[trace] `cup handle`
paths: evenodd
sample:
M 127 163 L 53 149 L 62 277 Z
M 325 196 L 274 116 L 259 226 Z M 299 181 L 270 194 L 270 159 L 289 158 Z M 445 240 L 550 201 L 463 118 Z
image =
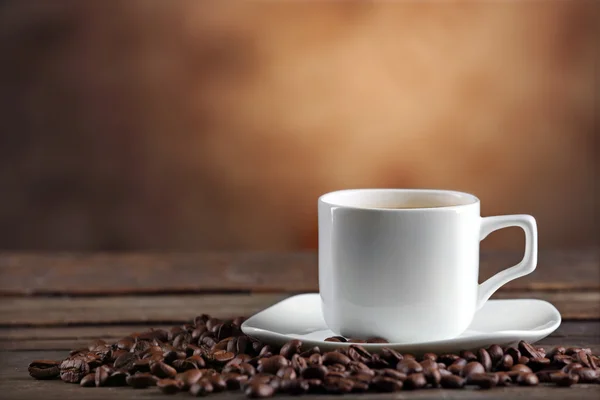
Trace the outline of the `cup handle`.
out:
M 516 265 L 502 271 L 498 273 L 479 285 L 478 291 L 477 310 L 480 309 L 493 293 L 506 283 L 515 279 L 529 274 L 534 271 L 537 265 L 537 227 L 535 219 L 529 215 L 510 215 L 506 216 L 495 216 L 482 218 L 480 228 L 480 240 L 484 239 L 492 232 L 500 229 L 515 226 L 522 228 L 525 233 L 525 249 L 524 256 L 521 262 Z

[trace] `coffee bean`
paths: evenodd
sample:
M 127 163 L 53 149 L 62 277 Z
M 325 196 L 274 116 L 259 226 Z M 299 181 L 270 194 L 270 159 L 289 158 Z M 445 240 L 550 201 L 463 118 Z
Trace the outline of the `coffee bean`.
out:
M 133 365 L 131 369 L 131 372 L 149 372 L 150 370 L 150 359 L 146 358 L 147 359 L 136 359 L 133 363 Z
M 415 373 L 419 373 L 423 371 L 423 368 L 419 363 L 412 359 L 405 359 L 398 363 L 396 367 L 397 370 L 407 375 Z
M 324 380 L 328 372 L 327 368 L 323 366 L 312 366 L 305 368 L 302 372 L 302 378 L 309 380 L 312 379 Z
M 512 356 L 508 354 L 504 354 L 497 362 L 495 365 L 495 370 L 507 371 L 511 369 L 513 365 L 513 360 Z
M 447 368 L 450 372 L 456 375 L 461 375 L 463 369 L 467 363 L 465 359 L 461 358 L 459 358 L 453 363 L 449 366 Z
M 575 374 L 571 374 L 563 372 L 555 372 L 550 374 L 550 380 L 554 383 L 559 386 L 571 386 L 579 381 L 579 376 Z
M 470 385 L 475 385 L 483 389 L 489 389 L 497 385 L 498 385 L 499 378 L 497 374 L 491 373 L 473 373 L 467 377 L 466 383 Z
M 483 348 L 480 348 L 477 353 L 477 357 L 478 361 L 482 364 L 486 372 L 490 372 L 492 369 L 492 361 L 491 357 L 487 351 Z
M 394 379 L 403 381 L 407 378 L 407 374 L 404 373 L 394 369 L 388 368 L 385 369 L 377 370 L 377 374 L 382 376 L 386 376 Z
M 260 350 L 258 355 L 263 357 L 268 353 L 270 353 L 272 355 L 277 352 L 278 353 L 275 348 L 269 345 L 264 345 Z
M 347 377 L 348 374 L 342 371 L 337 371 L 329 369 L 327 376 L 328 377 L 334 377 L 343 378 Z
M 300 340 L 294 339 L 284 344 L 281 349 L 279 353 L 279 354 L 288 359 L 292 359 L 290 358 L 295 354 L 300 353 L 301 351 L 302 342 Z
M 312 365 L 322 365 L 323 361 L 322 356 L 319 354 L 312 354 L 308 359 L 307 364 Z
M 117 342 L 116 344 L 118 349 L 121 349 L 127 351 L 131 350 L 135 343 L 132 337 L 125 337 Z
M 214 393 L 225 391 L 227 387 L 227 384 L 224 378 L 219 374 L 215 374 L 208 377 L 208 378 L 213 388 L 213 392 L 216 392 Z
M 344 337 L 340 336 L 332 336 L 334 337 L 329 337 L 324 340 L 324 341 L 331 342 L 347 342 L 347 341 Z
M 323 388 L 323 383 L 321 380 L 317 379 L 308 379 L 306 381 L 309 386 L 309 390 L 308 393 L 317 393 L 322 392 Z
M 460 358 L 458 355 L 454 354 L 443 354 L 438 357 L 437 361 L 443 363 L 447 366 L 451 365 L 453 363 Z
M 579 368 L 572 372 L 579 377 L 579 383 L 600 383 L 600 370 L 595 370 L 591 368 Z
M 433 387 L 438 387 L 440 384 L 441 380 L 441 376 L 442 376 L 440 372 L 437 368 L 427 368 L 426 370 L 425 368 L 423 373 L 428 384 L 429 384 Z
M 258 361 L 258 369 L 257 367 L 258 372 L 274 374 L 281 368 L 289 365 L 289 361 L 284 357 L 280 355 L 277 355 L 266 358 L 263 358 Z
M 114 370 L 110 375 L 106 381 L 106 386 L 126 386 L 126 378 L 130 375 L 126 372 L 121 370 Z
M 137 373 L 137 374 L 126 377 L 126 383 L 127 385 L 137 389 L 146 388 L 151 386 L 155 386 L 158 380 L 158 378 L 149 373 Z
M 115 359 L 113 366 L 116 369 L 123 369 L 128 371 L 133 369 L 135 365 L 135 361 L 139 358 L 136 354 L 132 353 L 123 353 Z
M 354 384 L 352 390 L 352 392 L 360 393 L 365 392 L 369 390 L 369 383 L 357 380 L 353 380 Z
M 390 343 L 386 339 L 378 337 L 371 337 L 373 338 L 369 338 L 365 341 L 368 343 Z
M 223 375 L 223 379 L 225 380 L 227 386 L 227 390 L 237 390 L 241 388 L 248 380 L 249 378 L 246 376 L 238 374 L 232 373 L 231 374 L 227 374 Z
M 517 364 L 519 363 L 519 359 L 521 356 L 521 354 L 519 350 L 513 347 L 510 347 L 505 350 L 505 354 L 506 354 L 510 355 L 513 359 L 513 365 Z
M 287 380 L 292 380 L 296 379 L 297 375 L 297 374 L 294 368 L 290 367 L 285 367 L 281 368 L 277 371 L 276 376 L 282 379 Z
M 438 365 L 434 360 L 428 359 L 426 359 L 422 361 L 421 360 L 420 364 L 423 368 L 424 369 L 438 369 Z
M 528 364 L 530 360 L 529 358 L 525 356 L 521 356 L 519 359 L 518 364 L 522 364 L 526 365 Z
M 530 344 L 524 341 L 520 341 L 518 344 L 518 348 L 522 355 L 523 355 L 531 359 L 532 358 L 544 358 L 544 354 L 542 354 L 534 347 Z
M 583 367 L 587 368 L 591 368 L 592 365 L 591 365 L 589 356 L 590 355 L 583 350 L 581 350 L 576 353 L 574 357 L 575 361 L 582 365 Z
M 380 355 L 378 354 L 373 354 L 369 360 L 364 360 L 365 364 L 369 366 L 371 368 L 377 369 L 388 368 L 392 366 L 392 364 L 388 363 L 386 360 L 382 359 Z
M 584 367 L 580 364 L 575 362 L 573 362 L 567 365 L 563 368 L 562 369 L 563 372 L 569 373 L 573 372 L 578 369 L 582 368 Z
M 450 389 L 454 389 L 463 388 L 465 384 L 465 379 L 459 376 L 455 375 L 445 375 L 441 377 L 441 386 L 444 388 Z
M 496 374 L 498 378 L 498 382 L 497 385 L 500 386 L 507 386 L 511 385 L 512 381 L 511 377 L 506 373 L 504 372 L 497 372 Z
M 438 369 L 442 370 L 443 369 L 447 369 L 447 368 L 446 364 L 438 362 L 437 364 L 438 368 Z
M 424 353 L 422 357 L 422 361 L 429 360 L 433 360 L 431 361 L 437 362 L 437 358 L 438 358 L 437 354 L 433 353 Z
M 352 343 L 356 343 L 360 344 L 367 343 L 367 341 L 363 339 L 355 338 L 351 338 L 347 339 L 347 342 Z
M 473 352 L 469 351 L 461 351 L 460 353 L 460 357 L 463 358 L 469 362 L 474 361 L 478 361 L 478 357 Z
M 551 382 L 550 375 L 552 373 L 557 372 L 554 370 L 544 370 L 536 372 L 536 376 L 537 376 L 540 382 L 545 383 Z
M 545 357 L 546 357 L 552 360 L 553 359 L 555 355 L 565 355 L 566 350 L 565 347 L 561 346 L 556 346 L 558 347 L 554 347 L 551 351 L 547 353 Z
M 460 375 L 464 377 L 468 377 L 473 374 L 482 374 L 486 372 L 486 371 L 484 367 L 481 363 L 475 361 L 467 363 L 464 367 L 463 367 L 461 372 Z
M 423 373 L 416 373 L 409 375 L 405 381 L 404 382 L 404 388 L 408 390 L 415 390 L 420 389 L 426 386 L 427 382 L 425 377 Z
M 549 359 L 545 358 L 531 358 L 528 363 L 527 366 L 529 367 L 535 372 L 543 369 L 550 365 L 551 361 Z
M 438 371 L 439 371 L 441 376 L 444 376 L 453 375 L 452 372 L 448 371 L 447 369 L 443 369 L 438 367 Z
M 499 345 L 495 344 L 490 345 L 487 350 L 492 360 L 492 363 L 495 365 L 501 360 L 504 355 L 504 353 L 502 349 Z
M 89 373 L 90 371 L 88 364 L 81 358 L 70 358 L 65 360 L 61 363 L 59 367 L 60 371 L 60 378 L 64 381 L 70 383 L 79 383 L 83 377 Z
M 90 373 L 86 375 L 81 379 L 80 384 L 81 387 L 94 387 L 95 385 L 95 373 Z
M 235 356 L 235 354 L 231 352 L 228 352 L 224 350 L 220 351 L 218 351 L 213 353 L 213 360 L 218 363 L 222 365 L 232 360 Z
M 347 355 L 351 360 L 356 361 L 364 362 L 369 360 L 372 356 L 364 347 L 356 344 L 353 344 L 348 347 L 347 351 Z
M 151 367 L 151 373 L 159 378 L 172 378 L 176 376 L 177 374 L 177 370 L 164 362 L 156 362 L 158 363 L 154 363 Z
M 256 383 L 248 386 L 245 391 L 246 396 L 250 398 L 264 398 L 274 396 L 275 390 L 271 385 L 263 383 Z
M 535 374 L 531 373 L 519 373 L 518 377 L 517 378 L 516 383 L 522 386 L 533 386 L 538 385 L 539 381 L 538 377 Z
M 199 381 L 195 383 L 189 388 L 189 392 L 192 396 L 199 397 L 203 397 L 213 392 L 213 388 L 212 385 L 208 379 L 200 379 Z
M 386 376 L 379 376 L 372 379 L 371 385 L 376 391 L 381 392 L 393 392 L 400 391 L 403 386 L 403 382 Z
M 514 365 L 510 370 L 511 371 L 513 371 L 521 373 L 532 373 L 532 371 L 528 366 L 521 364 L 516 364 L 518 365 Z
M 156 385 L 162 393 L 167 394 L 174 394 L 180 391 L 182 384 L 182 383 L 173 379 L 161 379 L 156 382 Z
M 339 394 L 350 393 L 354 386 L 354 382 L 350 379 L 343 378 L 337 377 L 327 377 L 323 382 L 323 386 L 326 392 L 331 393 Z
M 54 379 L 59 377 L 60 373 L 60 367 L 61 363 L 59 361 L 47 360 L 36 360 L 29 363 L 28 369 L 29 375 L 36 379 L 41 380 Z
M 339 364 L 346 365 L 352 361 L 349 357 L 339 352 L 335 351 L 333 352 L 328 352 L 323 355 L 323 365 Z
M 175 379 L 182 381 L 184 390 L 191 387 L 192 385 L 200 380 L 204 374 L 198 369 L 190 369 L 177 375 Z
M 555 366 L 562 368 L 568 365 L 569 364 L 573 363 L 573 360 L 571 356 L 567 355 L 554 355 L 552 359 L 551 363 Z
M 280 390 L 285 393 L 292 395 L 300 395 L 306 393 L 309 389 L 309 385 L 307 381 L 299 379 L 297 380 L 287 380 L 283 379 L 280 385 Z
M 390 348 L 384 347 L 379 354 L 380 358 L 387 362 L 391 367 L 395 367 L 398 363 L 404 359 L 404 357 L 399 353 L 397 351 Z M 370 356 L 370 354 L 368 358 L 372 357 Z
M 107 386 L 107 383 L 108 379 L 114 370 L 108 366 L 105 365 L 100 367 L 95 370 L 95 386 L 98 387 Z
M 306 358 L 307 358 L 315 354 L 320 354 L 321 352 L 319 347 L 317 346 L 315 346 L 299 354 L 303 357 Z

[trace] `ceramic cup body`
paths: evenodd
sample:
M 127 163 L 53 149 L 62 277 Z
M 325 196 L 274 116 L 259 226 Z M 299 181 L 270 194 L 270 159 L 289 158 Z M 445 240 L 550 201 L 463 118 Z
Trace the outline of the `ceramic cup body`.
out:
M 536 260 L 530 260 L 526 269 L 523 265 L 514 266 L 521 272 L 498 278 L 486 287 L 480 287 L 478 281 L 480 240 L 487 235 L 480 216 L 480 202 L 475 196 L 461 192 L 432 190 L 363 189 L 334 192 L 324 195 L 319 200 L 319 284 L 324 320 L 332 331 L 342 336 L 357 338 L 382 337 L 393 342 L 433 341 L 456 337 L 467 329 L 476 311 L 500 285 L 534 270 Z M 524 218 L 535 227 L 535 221 L 529 216 L 511 216 Z M 503 216 L 504 226 L 494 226 L 490 231 L 506 226 L 507 222 Z M 404 206 L 417 208 L 388 208 Z M 510 224 L 521 226 L 521 222 Z

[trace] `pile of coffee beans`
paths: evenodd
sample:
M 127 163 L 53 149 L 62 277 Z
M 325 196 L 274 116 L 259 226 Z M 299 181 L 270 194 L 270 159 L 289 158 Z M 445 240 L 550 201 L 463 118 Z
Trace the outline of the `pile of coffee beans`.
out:
M 419 357 L 385 348 L 379 353 L 373 355 L 356 341 L 347 347 L 335 351 L 323 352 L 317 347 L 308 348 L 299 340 L 292 340 L 280 348 L 264 344 L 243 334 L 239 328 L 244 319 L 222 320 L 202 314 L 191 323 L 165 330 L 158 329 L 129 335 L 112 344 L 99 340 L 93 342 L 86 348 L 73 350 L 64 361 L 36 360 L 29 365 L 29 374 L 36 379 L 60 379 L 68 383 L 78 383 L 81 387 L 126 386 L 139 389 L 155 386 L 163 393 L 170 394 L 186 391 L 195 396 L 205 396 L 211 393 L 243 390 L 249 398 L 266 398 L 278 393 L 297 395 L 311 393 L 391 392 L 426 388 L 430 387 L 456 389 L 472 386 L 484 389 L 507 385 L 537 386 L 541 381 L 564 387 L 579 383 L 600 384 L 600 359 L 587 348 L 573 348 L 557 347 L 548 352 L 523 341 L 515 347 L 503 347 L 496 345 L 474 351 L 463 351 L 458 354 L 442 354 L 426 353 Z M 346 338 L 336 337 L 327 341 L 348 342 Z M 375 338 L 366 342 L 386 342 Z

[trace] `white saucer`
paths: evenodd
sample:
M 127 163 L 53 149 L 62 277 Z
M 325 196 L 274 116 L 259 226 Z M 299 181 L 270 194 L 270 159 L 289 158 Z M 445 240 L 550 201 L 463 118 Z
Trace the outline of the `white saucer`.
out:
M 516 299 L 512 300 L 489 300 L 476 314 L 472 323 L 465 332 L 456 338 L 439 341 L 412 343 L 360 344 L 371 352 L 378 352 L 384 347 L 389 347 L 398 351 L 417 354 L 425 352 L 447 353 L 486 347 L 492 344 L 513 345 L 523 340 L 533 343 L 547 336 L 558 328 L 561 322 L 561 315 L 554 306 L 546 301 L 531 299 Z M 336 335 L 327 328 L 322 316 L 319 294 L 303 294 L 288 298 L 256 314 L 244 322 L 241 328 L 244 333 L 268 344 L 281 345 L 292 339 L 299 339 L 308 347 L 317 346 L 322 350 L 329 350 L 350 345 L 352 343 L 327 342 L 323 340 Z

